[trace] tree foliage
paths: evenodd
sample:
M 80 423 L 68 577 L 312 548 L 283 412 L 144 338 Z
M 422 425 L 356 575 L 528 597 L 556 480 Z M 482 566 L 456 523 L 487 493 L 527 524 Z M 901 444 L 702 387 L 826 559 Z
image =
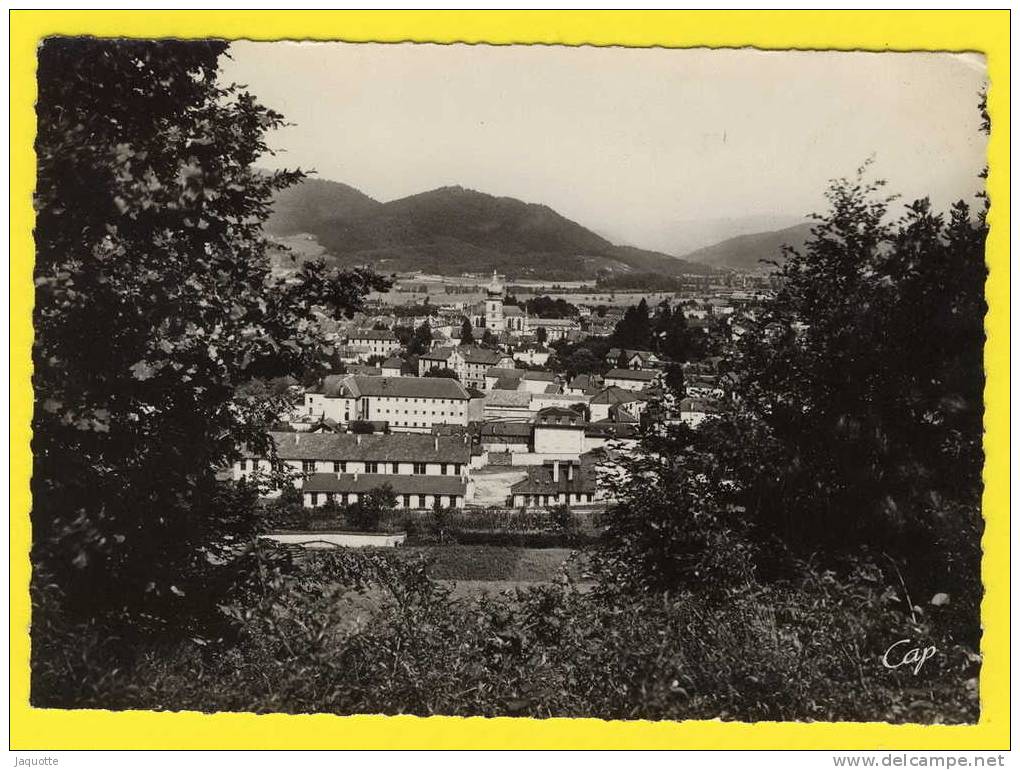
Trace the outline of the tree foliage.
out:
M 561 298 L 553 298 L 547 295 L 543 295 L 528 300 L 524 303 L 524 307 L 530 315 L 541 318 L 558 319 L 577 317 L 580 311 L 576 306 Z
M 408 354 L 412 356 L 419 356 L 430 351 L 433 337 L 429 322 L 426 320 L 420 326 L 416 328 L 408 343 Z
M 745 479 L 760 518 L 789 539 L 811 543 L 884 542 L 895 536 L 918 551 L 929 544 L 932 530 L 954 501 L 977 508 L 981 488 L 983 392 L 984 245 L 986 226 L 962 201 L 946 217 L 934 213 L 927 199 L 910 203 L 896 222 L 887 222 L 891 198 L 881 196 L 882 182 L 868 182 L 863 168 L 856 179 L 834 181 L 827 192 L 831 211 L 819 218 L 803 251 L 790 251 L 780 272 L 782 287 L 760 318 L 754 332 L 743 337 L 738 368 L 744 372 L 742 395 L 746 415 L 763 426 L 774 457 Z
M 183 599 L 190 576 L 200 576 L 215 559 L 205 548 L 220 536 L 241 526 L 221 512 L 213 472 L 236 458 L 241 444 L 266 449 L 265 428 L 286 404 L 272 393 L 237 392 L 251 379 L 299 375 L 329 348 L 311 311 L 322 308 L 334 316 L 357 309 L 366 292 L 388 285 L 369 271 L 332 272 L 318 262 L 305 263 L 290 282 L 273 280 L 261 227 L 274 193 L 302 178 L 300 172 L 260 173 L 252 164 L 268 150 L 263 137 L 284 120 L 238 87 L 217 83 L 217 64 L 227 45 L 221 42 L 139 41 L 53 38 L 39 47 L 37 156 L 34 384 L 35 391 L 33 500 L 34 562 L 69 593 L 69 603 L 84 612 L 103 606 L 165 607 Z
M 630 306 L 617 324 L 611 337 L 612 344 L 617 347 L 628 349 L 651 350 L 653 342 L 653 333 L 651 320 L 646 300 L 642 298 L 636 306 Z

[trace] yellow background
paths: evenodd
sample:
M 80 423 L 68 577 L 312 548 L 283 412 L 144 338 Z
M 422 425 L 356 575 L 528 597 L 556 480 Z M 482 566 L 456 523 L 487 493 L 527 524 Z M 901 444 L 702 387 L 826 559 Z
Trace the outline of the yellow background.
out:
M 232 11 L 12 11 L 10 20 L 11 200 L 11 531 L 10 550 L 11 630 L 11 748 L 48 750 L 98 748 L 567 748 L 672 748 L 1001 749 L 1009 747 L 1009 368 L 1009 11 L 437 11 Z M 39 710 L 28 708 L 30 494 L 31 345 L 34 155 L 35 50 L 39 39 L 52 34 L 87 34 L 99 36 L 329 39 L 388 42 L 406 41 L 569 44 L 686 47 L 704 46 L 765 48 L 980 51 L 987 54 L 990 84 L 988 104 L 992 119 L 989 190 L 991 196 L 986 367 L 985 559 L 980 723 L 974 726 L 929 726 L 846 723 L 837 724 L 681 722 L 607 722 L 596 720 L 467 719 L 365 716 L 357 717 Z

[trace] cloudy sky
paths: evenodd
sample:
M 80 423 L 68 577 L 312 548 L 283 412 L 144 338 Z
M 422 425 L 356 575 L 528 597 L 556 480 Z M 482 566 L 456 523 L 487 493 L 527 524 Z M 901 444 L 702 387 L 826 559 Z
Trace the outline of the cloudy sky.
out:
M 739 232 L 785 226 L 822 207 L 826 180 L 848 174 L 873 154 L 876 173 L 889 181 L 889 189 L 911 199 L 928 194 L 939 207 L 979 189 L 976 175 L 984 163 L 985 143 L 978 130 L 977 93 L 986 79 L 983 59 L 977 55 L 784 52 L 450 45 L 236 42 L 224 67 L 224 78 L 241 83 L 294 124 L 269 137 L 278 154 L 263 165 L 314 168 L 320 177 L 345 182 L 383 202 L 451 184 L 544 204 L 616 241 L 678 253 Z

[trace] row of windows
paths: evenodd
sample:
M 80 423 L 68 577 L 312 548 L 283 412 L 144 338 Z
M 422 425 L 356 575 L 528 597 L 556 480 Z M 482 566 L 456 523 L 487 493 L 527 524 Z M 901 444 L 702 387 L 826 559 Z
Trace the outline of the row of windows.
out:
M 523 505 L 528 506 L 546 506 L 556 504 L 559 500 L 559 495 L 553 495 L 529 494 L 527 495 L 516 495 L 517 498 L 523 498 Z M 565 497 L 567 502 L 576 502 L 581 503 L 590 502 L 592 497 L 589 493 L 571 493 Z
M 365 472 L 370 474 L 385 473 L 399 474 L 400 462 L 391 462 L 369 461 L 364 463 Z M 463 468 L 463 463 L 440 463 L 440 475 L 460 475 Z M 427 475 L 427 463 L 414 461 L 411 465 L 413 475 Z M 240 460 L 240 471 L 256 471 L 258 460 Z M 304 473 L 316 473 L 317 464 L 316 460 L 302 460 L 302 469 Z M 332 461 L 333 473 L 346 473 L 348 468 L 348 461 Z
M 413 403 L 451 405 L 456 405 L 461 402 L 456 399 L 417 398 L 413 397 L 409 398 L 395 397 L 377 397 L 382 401 L 388 403 L 392 402 L 399 403 Z
M 420 413 L 423 416 L 428 414 L 434 417 L 437 416 L 447 416 L 447 412 L 444 410 L 437 412 L 433 410 L 428 411 L 424 410 L 402 410 L 404 415 L 410 414 L 417 415 Z M 379 411 L 384 414 L 401 414 L 401 410 L 393 409 L 394 410 L 386 409 Z M 456 412 L 450 411 L 449 416 L 459 416 L 463 414 L 463 410 L 459 410 Z
M 325 505 L 331 498 L 335 503 L 357 502 L 361 495 L 357 493 L 310 493 L 306 495 L 313 506 Z M 414 495 L 404 494 L 400 498 L 404 508 L 426 508 L 427 495 Z M 458 505 L 461 499 L 461 495 L 442 495 L 433 497 L 438 498 L 440 507 L 454 507 Z

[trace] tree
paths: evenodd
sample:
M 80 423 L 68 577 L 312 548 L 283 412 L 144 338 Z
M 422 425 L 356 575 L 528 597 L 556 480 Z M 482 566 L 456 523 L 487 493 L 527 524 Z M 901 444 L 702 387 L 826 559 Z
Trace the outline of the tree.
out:
M 347 506 L 345 510 L 345 516 L 349 525 L 359 531 L 377 531 L 384 513 L 392 509 L 396 503 L 396 497 L 390 485 L 384 484 L 360 496 L 358 501 Z
M 429 322 L 426 320 L 416 329 L 408 345 L 408 354 L 414 356 L 419 356 L 427 352 L 431 349 L 432 335 Z
M 683 425 L 645 433 L 637 449 L 618 459 L 619 474 L 608 475 L 604 481 L 608 497 L 617 501 L 606 513 L 607 525 L 594 558 L 596 572 L 609 582 L 639 593 L 673 591 L 691 586 L 712 592 L 745 585 L 754 579 L 757 550 L 746 519 L 737 507 L 726 505 L 719 495 L 719 462 L 694 430 Z
M 627 309 L 615 328 L 612 337 L 613 346 L 632 349 L 647 350 L 652 347 L 652 326 L 646 301 L 643 297 L 637 306 L 632 306 Z
M 461 327 L 461 337 L 460 335 L 461 344 L 473 344 L 474 342 L 473 328 L 470 320 L 466 316 L 463 320 Z
M 442 367 L 434 367 L 430 369 L 425 373 L 424 377 L 441 378 L 458 379 L 457 373 L 448 367 L 444 366 Z
M 530 315 L 542 318 L 565 318 L 576 317 L 580 312 L 577 307 L 561 298 L 554 299 L 548 296 L 544 295 L 526 301 L 525 308 Z
M 368 271 L 331 272 L 320 262 L 305 262 L 290 282 L 272 279 L 263 225 L 274 193 L 301 179 L 301 172 L 261 172 L 252 166 L 268 150 L 263 135 L 284 121 L 238 87 L 218 84 L 217 66 L 226 42 L 144 41 L 49 38 L 39 47 L 38 76 L 34 385 L 33 561 L 36 581 L 51 581 L 65 593 L 65 606 L 88 617 L 114 611 L 155 622 L 172 615 L 183 631 L 183 611 L 228 552 L 224 536 L 243 537 L 256 525 L 250 510 L 221 505 L 224 490 L 213 474 L 239 457 L 242 445 L 271 454 L 266 430 L 285 404 L 272 394 L 238 395 L 239 386 L 255 378 L 300 376 L 328 350 L 312 309 L 325 309 L 333 318 L 360 308 L 366 292 L 389 284 Z
M 803 250 L 788 249 L 776 298 L 766 306 L 753 332 L 741 338 L 736 370 L 741 372 L 741 413 L 732 441 L 746 450 L 733 453 L 732 473 L 760 527 L 805 550 L 827 548 L 839 551 L 870 543 L 935 573 L 943 571 L 947 546 L 969 543 L 977 554 L 982 456 L 985 222 L 960 201 L 946 217 L 933 213 L 927 199 L 911 203 L 897 222 L 887 221 L 890 197 L 881 195 L 883 182 L 869 180 L 863 167 L 855 178 L 833 181 L 827 193 L 831 210 L 819 217 Z
M 689 360 L 694 348 L 685 316 L 682 310 L 678 309 L 664 321 L 659 339 L 659 353 L 667 360 L 680 363 Z
M 540 345 L 544 345 L 548 339 L 548 333 L 546 327 L 539 326 L 536 330 L 536 340 Z
M 686 391 L 684 373 L 682 366 L 672 363 L 666 366 L 665 375 L 665 384 L 675 395 L 677 399 L 683 399 L 686 395 Z
M 484 332 L 481 342 L 484 346 L 494 348 L 498 347 L 498 340 L 491 330 L 487 329 Z

